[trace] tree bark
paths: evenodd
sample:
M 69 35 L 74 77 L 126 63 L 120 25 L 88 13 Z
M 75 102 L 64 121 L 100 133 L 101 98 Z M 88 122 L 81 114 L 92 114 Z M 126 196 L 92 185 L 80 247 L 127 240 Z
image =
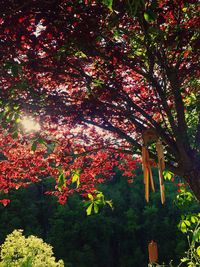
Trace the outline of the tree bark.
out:
M 188 184 L 194 195 L 198 201 L 199 203 L 200 201 L 200 170 L 198 169 L 194 169 L 192 170 L 191 170 L 185 178 L 185 179 Z

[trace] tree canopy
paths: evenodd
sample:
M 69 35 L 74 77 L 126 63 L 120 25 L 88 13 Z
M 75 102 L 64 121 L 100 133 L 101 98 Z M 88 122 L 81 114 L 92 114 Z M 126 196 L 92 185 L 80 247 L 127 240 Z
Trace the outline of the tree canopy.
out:
M 143 133 L 150 128 L 162 142 L 164 147 L 166 169 L 184 178 L 198 199 L 200 199 L 200 98 L 198 86 L 198 62 L 199 32 L 198 1 L 193 0 L 187 1 L 121 1 L 30 1 L 26 2 L 11 0 L 5 3 L 1 0 L 0 9 L 0 33 L 1 37 L 0 48 L 0 61 L 1 89 L 0 93 L 1 109 L 0 147 L 1 155 L 0 168 L 1 191 L 6 192 L 12 187 L 19 187 L 52 175 L 57 183 L 55 193 L 61 203 L 65 203 L 67 196 L 76 191 L 84 194 L 92 191 L 95 184 L 103 182 L 110 177 L 115 166 L 124 171 L 124 175 L 132 178 L 143 144 Z M 40 131 L 29 132 L 22 128 L 23 117 L 32 118 L 40 124 Z M 156 149 L 154 143 L 148 144 L 151 160 L 157 160 Z

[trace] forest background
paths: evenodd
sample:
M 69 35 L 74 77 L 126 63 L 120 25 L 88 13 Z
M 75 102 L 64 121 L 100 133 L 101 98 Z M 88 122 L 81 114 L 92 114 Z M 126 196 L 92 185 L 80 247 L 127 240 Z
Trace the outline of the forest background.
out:
M 84 202 L 80 201 L 80 196 L 76 194 L 69 198 L 67 203 L 64 205 L 57 204 L 57 199 L 50 196 L 44 195 L 44 191 L 51 188 L 54 182 L 50 180 L 34 184 L 27 188 L 21 188 L 17 191 L 13 190 L 10 194 L 11 203 L 6 207 L 0 206 L 0 213 L 1 226 L 0 231 L 0 243 L 3 243 L 5 237 L 15 229 L 24 229 L 25 236 L 34 235 L 40 237 L 53 246 L 56 258 L 64 260 L 66 267 L 85 267 L 89 266 L 100 267 L 122 267 L 137 266 L 146 267 L 148 263 L 148 243 L 153 239 L 158 243 L 159 262 L 169 263 L 171 259 L 176 266 L 188 248 L 187 238 L 181 232 L 177 226 L 181 218 L 181 214 L 195 212 L 199 210 L 198 202 L 195 202 L 188 207 L 180 209 L 176 200 L 181 182 L 177 177 L 174 182 L 167 180 L 166 185 L 167 198 L 165 206 L 160 203 L 160 195 L 159 190 L 151 195 L 151 200 L 148 205 L 144 199 L 142 170 L 139 167 L 136 171 L 136 177 L 133 183 L 128 183 L 126 178 L 117 171 L 110 182 L 100 186 L 106 197 L 113 200 L 113 210 L 106 206 L 102 208 L 98 214 L 86 215 L 86 209 Z M 154 175 L 156 178 L 157 173 L 154 169 Z

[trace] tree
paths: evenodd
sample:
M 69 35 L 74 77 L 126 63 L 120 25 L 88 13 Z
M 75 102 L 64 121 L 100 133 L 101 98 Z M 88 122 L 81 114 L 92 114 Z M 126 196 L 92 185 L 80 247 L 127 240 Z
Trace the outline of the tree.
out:
M 5 136 L 6 129 L 1 129 L 1 151 L 6 160 L 0 162 L 3 171 L 1 175 L 2 189 L 6 192 L 9 186 L 13 187 L 37 181 L 39 177 L 54 176 L 57 181 L 57 192 L 60 202 L 65 202 L 68 195 L 75 191 L 88 193 L 95 183 L 100 183 L 109 178 L 114 166 L 118 166 L 127 175 L 132 176 L 137 160 L 133 159 L 133 155 L 141 154 L 142 134 L 149 128 L 163 141 L 167 169 L 184 178 L 198 199 L 200 199 L 200 170 L 199 166 L 200 154 L 200 99 L 198 91 L 198 31 L 199 21 L 196 1 L 166 1 L 138 1 L 139 5 L 133 13 L 134 4 L 127 5 L 120 1 L 103 1 L 107 6 L 99 1 L 60 1 L 28 2 L 24 5 L 18 1 L 10 1 L 6 6 L 1 2 L 1 81 L 2 125 L 9 130 Z M 20 120 L 24 115 L 33 116 L 40 122 L 41 128 L 40 134 L 26 134 L 19 132 Z M 155 145 L 149 145 L 151 159 L 157 159 Z M 32 146 L 28 145 L 31 137 Z

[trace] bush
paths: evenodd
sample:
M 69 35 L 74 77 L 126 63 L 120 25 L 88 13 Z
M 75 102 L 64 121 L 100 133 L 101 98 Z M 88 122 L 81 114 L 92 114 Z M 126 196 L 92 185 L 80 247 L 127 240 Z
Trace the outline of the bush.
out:
M 42 239 L 32 235 L 27 238 L 23 236 L 23 230 L 15 230 L 7 236 L 5 242 L 1 245 L 0 256 L 1 260 L 0 263 L 0 267 L 64 267 L 64 264 L 62 260 L 57 261 L 56 263 L 55 258 L 53 255 L 52 247 L 43 241 Z

